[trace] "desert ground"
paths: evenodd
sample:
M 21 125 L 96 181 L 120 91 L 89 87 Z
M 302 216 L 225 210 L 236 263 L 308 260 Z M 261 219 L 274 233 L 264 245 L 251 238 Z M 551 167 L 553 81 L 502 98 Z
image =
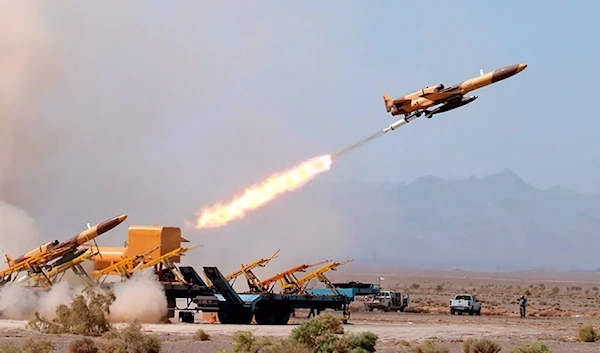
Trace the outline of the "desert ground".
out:
M 462 342 L 469 338 L 486 338 L 498 341 L 502 346 L 502 352 L 510 352 L 519 345 L 540 340 L 546 343 L 556 353 L 600 351 L 600 342 L 590 343 L 577 341 L 578 330 L 587 324 L 600 329 L 600 273 L 536 271 L 485 273 L 404 269 L 398 270 L 380 268 L 359 270 L 350 268 L 330 273 L 329 278 L 334 281 L 353 280 L 378 283 L 378 277 L 384 277 L 380 284 L 383 288 L 409 293 L 411 304 L 406 312 L 366 312 L 359 299 L 352 306 L 350 321 L 345 327 L 346 332 L 371 331 L 379 337 L 377 352 L 407 352 L 425 340 L 431 340 L 449 348 L 451 353 L 462 352 Z M 236 331 L 249 330 L 256 336 L 284 337 L 289 335 L 294 327 L 304 320 L 308 312 L 299 310 L 287 326 L 240 326 L 203 323 L 200 314 L 195 325 L 176 322 L 169 324 L 144 324 L 144 331 L 158 333 L 162 340 L 163 352 L 217 352 L 222 349 L 233 349 L 231 334 Z M 1 343 L 20 342 L 31 336 L 42 336 L 52 339 L 56 343 L 55 351 L 65 351 L 67 344 L 76 337 L 69 335 L 44 335 L 25 330 L 26 321 L 0 320 Z M 482 316 L 460 315 L 450 316 L 447 303 L 457 293 L 471 293 L 477 295 L 482 302 Z M 523 293 L 531 300 L 527 318 L 523 319 L 518 316 L 517 297 Z M 197 329 L 202 329 L 211 336 L 210 340 L 198 341 L 194 339 Z

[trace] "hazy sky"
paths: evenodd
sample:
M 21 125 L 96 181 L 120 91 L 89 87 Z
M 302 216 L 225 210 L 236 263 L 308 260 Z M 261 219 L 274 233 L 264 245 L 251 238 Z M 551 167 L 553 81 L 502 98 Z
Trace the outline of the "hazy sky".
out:
M 457 178 L 486 175 L 509 168 L 534 185 L 545 188 L 558 185 L 587 193 L 600 192 L 600 140 L 596 137 L 600 127 L 594 105 L 597 99 L 599 31 L 594 18 L 600 7 L 597 2 L 580 1 L 575 5 L 557 1 L 535 2 L 513 1 L 492 2 L 336 1 L 323 2 L 235 1 L 54 2 L 20 10 L 15 2 L 1 0 L 0 11 L 22 19 L 14 29 L 14 43 L 24 43 L 30 61 L 14 60 L 13 65 L 44 71 L 39 77 L 21 77 L 28 82 L 1 91 L 21 90 L 8 116 L 18 116 L 11 147 L 12 167 L 3 171 L 2 199 L 28 211 L 48 233 L 44 238 L 62 238 L 83 226 L 120 213 L 130 213 L 131 223 L 182 223 L 202 207 L 227 199 L 268 175 L 320 154 L 331 153 L 394 122 L 385 112 L 382 93 L 400 96 L 435 83 L 453 84 L 486 71 L 517 63 L 528 63 L 528 69 L 516 76 L 478 91 L 479 99 L 467 106 L 428 120 L 420 119 L 338 160 L 321 180 L 358 180 L 408 182 L 423 175 Z M 15 72 L 7 64 L 0 71 Z M 10 58 L 12 46 L 4 46 Z

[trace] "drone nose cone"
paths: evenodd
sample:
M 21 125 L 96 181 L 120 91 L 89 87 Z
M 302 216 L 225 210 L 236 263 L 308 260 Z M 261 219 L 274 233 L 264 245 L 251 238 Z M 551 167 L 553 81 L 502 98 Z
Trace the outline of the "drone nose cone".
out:
M 127 217 L 126 213 L 116 217 L 114 217 L 108 220 L 104 221 L 97 225 L 97 234 L 99 235 L 104 233 L 107 232 L 123 222 Z
M 526 63 L 522 63 L 518 65 L 517 72 L 518 73 L 526 69 L 528 65 Z
M 507 66 L 497 70 L 493 71 L 492 75 L 491 82 L 492 83 L 498 82 L 515 75 L 522 71 L 523 70 L 527 67 L 527 64 L 512 64 L 514 65 Z

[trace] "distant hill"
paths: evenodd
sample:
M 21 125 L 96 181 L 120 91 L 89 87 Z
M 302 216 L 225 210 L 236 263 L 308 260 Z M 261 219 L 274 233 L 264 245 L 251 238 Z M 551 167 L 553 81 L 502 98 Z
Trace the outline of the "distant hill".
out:
M 593 270 L 600 267 L 600 195 L 587 196 L 561 188 L 539 189 L 525 182 L 512 171 L 506 170 L 480 179 L 473 177 L 462 180 L 446 180 L 432 176 L 422 177 L 408 184 L 347 182 L 343 183 L 327 183 L 315 181 L 287 198 L 278 208 L 281 214 L 293 212 L 302 215 L 307 205 L 319 205 L 320 209 L 334 209 L 344 227 L 347 252 L 359 262 L 429 267 L 502 270 L 544 268 L 575 270 Z

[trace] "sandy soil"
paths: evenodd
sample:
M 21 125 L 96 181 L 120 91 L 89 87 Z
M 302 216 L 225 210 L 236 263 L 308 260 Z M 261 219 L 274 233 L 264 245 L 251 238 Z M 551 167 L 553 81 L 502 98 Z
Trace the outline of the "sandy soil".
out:
M 554 353 L 589 352 L 600 352 L 600 342 L 584 343 L 575 341 L 579 327 L 590 324 L 600 329 L 600 297 L 598 292 L 600 273 L 525 272 L 505 273 L 472 273 L 461 271 L 429 271 L 378 269 L 344 271 L 340 270 L 329 277 L 335 281 L 358 280 L 365 282 L 377 282 L 379 276 L 385 277 L 382 287 L 410 293 L 411 302 L 410 312 L 399 313 L 365 312 L 361 302 L 353 303 L 353 311 L 349 324 L 345 326 L 347 332 L 371 331 L 379 336 L 377 352 L 410 352 L 410 348 L 427 339 L 433 340 L 449 347 L 451 353 L 462 353 L 462 341 L 471 338 L 489 338 L 499 341 L 503 347 L 502 352 L 510 352 L 518 345 L 539 340 L 546 342 Z M 217 352 L 222 349 L 232 349 L 231 333 L 241 330 L 249 330 L 258 336 L 285 337 L 308 313 L 299 310 L 290 324 L 285 326 L 244 326 L 213 324 L 186 324 L 180 323 L 143 325 L 146 331 L 158 333 L 163 338 L 163 352 Z M 449 299 L 460 292 L 477 294 L 483 303 L 482 316 L 449 316 L 447 305 Z M 0 320 L 0 344 L 11 342 L 22 342 L 28 337 L 41 335 L 25 330 L 26 321 Z M 517 296 L 526 293 L 532 305 L 529 310 L 530 316 L 524 319 L 518 318 Z M 67 335 L 50 336 L 56 343 L 56 351 L 65 351 L 67 344 L 75 337 Z M 211 341 L 199 342 L 194 340 L 194 334 L 200 328 L 211 335 Z
M 342 268 L 337 272 L 328 275 L 332 281 L 346 281 L 353 280 L 368 283 L 377 283 L 379 277 L 385 278 L 381 283 L 382 288 L 399 291 L 410 295 L 411 301 L 410 309 L 414 309 L 420 312 L 439 313 L 445 314 L 449 313 L 448 303 L 457 293 L 467 293 L 476 295 L 482 302 L 482 314 L 519 317 L 518 299 L 519 295 L 526 295 L 529 300 L 528 315 L 538 317 L 566 317 L 579 316 L 600 317 L 600 272 L 525 271 L 486 273 L 454 270 L 450 271 L 380 268 Z
M 529 318 L 523 319 L 498 316 L 455 316 L 436 314 L 390 313 L 365 313 L 352 314 L 351 323 L 345 326 L 346 332 L 354 332 L 371 331 L 379 337 L 378 352 L 399 352 L 403 349 L 408 352 L 410 348 L 406 346 L 407 342 L 414 346 L 425 339 L 433 340 L 449 347 L 452 353 L 461 351 L 462 341 L 471 338 L 488 338 L 496 340 L 502 344 L 504 352 L 509 352 L 518 345 L 539 340 L 546 342 L 555 353 L 579 352 L 600 352 L 600 343 L 582 343 L 574 341 L 579 327 L 588 324 L 598 327 L 600 320 L 593 318 Z M 181 323 L 144 325 L 144 331 L 157 333 L 162 337 L 164 352 L 217 352 L 222 349 L 232 348 L 231 335 L 235 331 L 248 330 L 257 336 L 282 337 L 288 336 L 305 313 L 298 311 L 298 317 L 288 326 L 262 326 L 254 325 L 244 326 L 213 324 L 185 324 Z M 44 335 L 25 330 L 26 321 L 0 320 L 0 344 L 12 342 L 23 342 L 27 337 Z M 46 338 L 51 337 L 56 343 L 57 351 L 63 351 L 74 337 L 69 335 L 53 335 Z M 211 335 L 211 341 L 199 342 L 194 340 L 194 334 L 199 328 Z

